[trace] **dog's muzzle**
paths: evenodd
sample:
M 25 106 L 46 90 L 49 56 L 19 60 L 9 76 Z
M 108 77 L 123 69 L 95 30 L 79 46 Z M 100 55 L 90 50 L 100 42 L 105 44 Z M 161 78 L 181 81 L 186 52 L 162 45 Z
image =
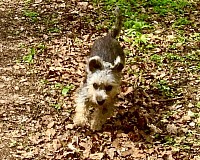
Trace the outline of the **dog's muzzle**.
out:
M 100 100 L 102 101 L 97 101 L 97 102 L 99 105 L 103 105 L 105 101 L 106 100 Z

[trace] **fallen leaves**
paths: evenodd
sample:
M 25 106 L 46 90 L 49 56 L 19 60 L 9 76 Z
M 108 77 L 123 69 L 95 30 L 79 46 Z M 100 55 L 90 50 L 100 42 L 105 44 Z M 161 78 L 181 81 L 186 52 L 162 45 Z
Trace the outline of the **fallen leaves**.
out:
M 127 64 L 124 70 L 122 89 L 117 106 L 117 111 L 114 116 L 109 119 L 100 132 L 93 132 L 85 127 L 75 128 L 72 121 L 74 110 L 74 92 L 84 78 L 86 57 L 93 42 L 105 29 L 101 28 L 97 30 L 97 24 L 102 23 L 102 19 L 111 19 L 110 12 L 104 14 L 102 3 L 97 6 L 90 2 L 64 1 L 54 1 L 48 2 L 39 0 L 26 4 L 22 1 L 0 2 L 0 9 L 3 15 L 0 31 L 1 35 L 0 46 L 1 75 L 0 82 L 0 159 L 120 159 L 195 159 L 199 159 L 199 127 L 200 123 L 199 106 L 199 86 L 198 61 L 198 46 L 196 30 L 198 13 L 195 9 L 189 15 L 195 23 L 190 29 L 184 28 L 184 34 L 176 28 L 165 27 L 174 20 L 172 16 L 159 18 L 155 13 L 141 5 L 143 14 L 148 13 L 148 23 L 152 23 L 152 29 L 145 30 L 147 37 L 141 36 L 147 45 L 130 45 L 134 38 L 125 37 L 122 43 L 127 51 Z M 173 88 L 173 92 L 179 91 L 178 97 L 164 97 L 156 87 L 159 80 L 165 80 L 167 84 L 162 84 L 161 89 Z M 45 47 L 29 57 L 33 63 L 29 64 L 23 63 L 20 58 L 27 54 L 29 49 L 40 46 Z M 37 16 L 37 21 L 32 22 L 22 15 L 24 6 L 35 12 Z M 141 14 L 136 8 L 136 17 Z M 13 26 L 9 30 L 4 26 Z M 73 84 L 73 89 L 69 86 Z M 97 16 L 102 13 L 100 17 Z

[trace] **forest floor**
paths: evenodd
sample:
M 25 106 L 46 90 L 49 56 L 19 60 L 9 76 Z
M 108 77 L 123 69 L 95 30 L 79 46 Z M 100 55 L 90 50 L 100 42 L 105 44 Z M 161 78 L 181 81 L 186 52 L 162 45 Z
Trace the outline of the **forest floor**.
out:
M 74 113 L 74 94 L 84 77 L 86 57 L 94 40 L 103 35 L 112 27 L 114 19 L 113 11 L 116 1 L 98 1 L 84 2 L 76 0 L 33 0 L 0 0 L 0 156 L 0 160 L 25 159 L 100 159 L 167 160 L 200 160 L 200 4 L 198 0 L 190 1 L 179 0 L 149 1 L 128 1 L 122 0 L 118 2 L 125 17 L 124 24 L 119 40 L 124 49 L 126 56 L 126 65 L 123 71 L 122 90 L 119 96 L 119 100 L 116 104 L 116 111 L 114 116 L 107 120 L 101 131 L 94 132 L 87 128 L 74 128 L 72 120 Z

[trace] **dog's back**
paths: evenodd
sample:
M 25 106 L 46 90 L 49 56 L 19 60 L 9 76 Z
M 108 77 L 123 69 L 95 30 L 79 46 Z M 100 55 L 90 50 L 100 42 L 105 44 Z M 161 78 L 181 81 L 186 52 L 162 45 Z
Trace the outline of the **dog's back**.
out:
M 96 40 L 93 45 L 89 57 L 99 56 L 104 62 L 110 62 L 113 66 L 116 60 L 118 56 L 119 57 L 120 57 L 121 62 L 124 66 L 125 60 L 125 56 L 122 47 L 121 47 L 119 42 L 115 39 L 119 34 L 122 26 L 122 17 L 120 13 L 119 9 L 116 9 L 116 20 L 114 28 L 105 36 Z

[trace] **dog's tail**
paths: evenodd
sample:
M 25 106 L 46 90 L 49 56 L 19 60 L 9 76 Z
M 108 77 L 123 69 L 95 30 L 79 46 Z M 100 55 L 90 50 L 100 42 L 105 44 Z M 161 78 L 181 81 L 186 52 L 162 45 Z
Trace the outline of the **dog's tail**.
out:
M 113 28 L 110 32 L 111 37 L 116 38 L 119 34 L 121 30 L 122 26 L 122 17 L 119 7 L 116 7 L 115 11 L 116 19 L 115 24 Z

